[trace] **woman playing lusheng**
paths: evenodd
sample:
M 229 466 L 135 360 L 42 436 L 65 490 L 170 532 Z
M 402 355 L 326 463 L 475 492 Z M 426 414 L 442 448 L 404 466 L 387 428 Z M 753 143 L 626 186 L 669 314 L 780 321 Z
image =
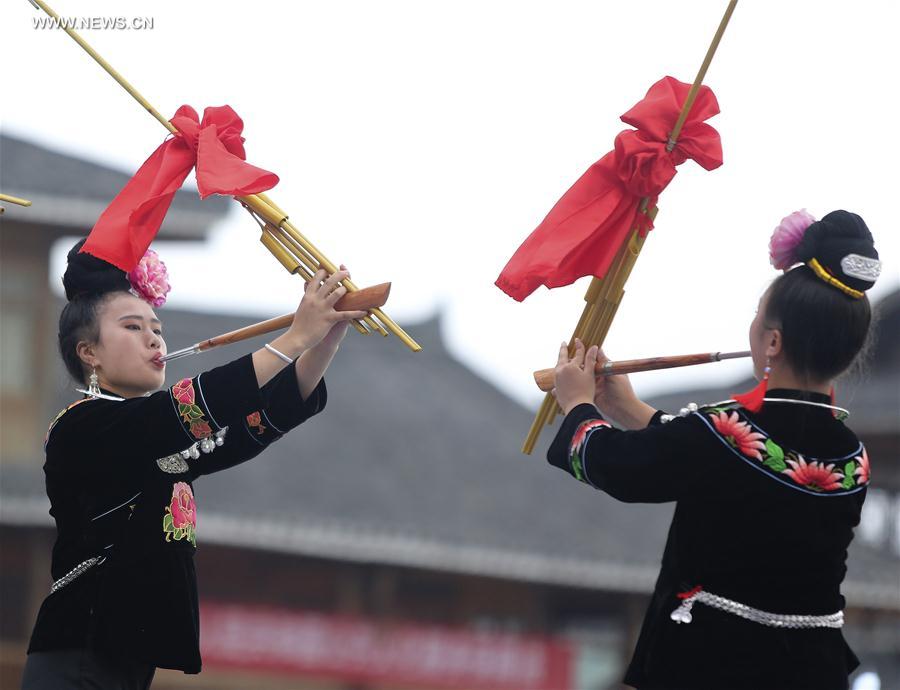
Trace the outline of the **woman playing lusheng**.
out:
M 556 397 L 567 416 L 548 453 L 548 461 L 586 483 L 626 502 L 677 502 L 661 570 L 625 682 L 640 689 L 840 689 L 848 686 L 848 675 L 859 663 L 841 635 L 844 600 L 840 593 L 848 547 L 859 519 L 869 479 L 869 459 L 863 446 L 841 420 L 845 412 L 831 403 L 832 384 L 863 348 L 870 325 L 870 308 L 864 291 L 873 285 L 881 269 L 870 233 L 859 215 L 837 210 L 817 222 L 803 211 L 790 215 L 777 229 L 770 246 L 774 266 L 786 270 L 763 295 L 748 334 L 755 373 L 762 381 L 756 389 L 733 400 L 704 407 L 688 406 L 677 416 L 663 414 L 637 399 L 625 376 L 593 378 L 594 365 L 601 354 L 578 343 L 572 359 L 563 345 L 556 370 Z M 626 430 L 612 429 L 606 417 Z
M 307 286 L 290 328 L 263 349 L 151 394 L 164 384 L 166 347 L 159 322 L 149 301 L 159 307 L 169 286 L 152 249 L 131 274 L 81 251 L 81 242 L 70 252 L 64 282 L 69 301 L 61 314 L 59 336 L 61 353 L 69 373 L 78 381 L 91 381 L 85 395 L 56 418 L 46 438 L 46 485 L 58 531 L 52 559 L 53 586 L 37 617 L 23 680 L 25 690 L 63 690 L 67 688 L 140 689 L 149 687 L 156 666 L 200 672 L 198 600 L 193 558 L 197 536 L 197 513 L 192 490 L 193 479 L 252 459 L 288 431 L 323 409 L 327 398 L 323 375 L 344 336 L 349 319 L 365 317 L 365 312 L 335 312 L 334 305 L 346 290 L 338 283 L 348 275 L 344 269 L 330 276 L 321 270 Z

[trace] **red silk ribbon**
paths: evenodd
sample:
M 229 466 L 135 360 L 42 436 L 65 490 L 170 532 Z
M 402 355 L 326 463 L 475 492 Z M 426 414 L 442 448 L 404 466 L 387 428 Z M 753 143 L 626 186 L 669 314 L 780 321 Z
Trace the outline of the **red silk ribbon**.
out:
M 195 166 L 198 189 L 201 199 L 213 194 L 237 196 L 259 193 L 275 187 L 279 180 L 277 175 L 247 163 L 242 138 L 243 121 L 229 105 L 205 108 L 202 122 L 192 107 L 183 104 L 170 121 L 179 130 L 155 150 L 100 216 L 81 250 L 106 261 L 127 272 L 135 268 L 159 230 L 175 194 Z
M 690 158 L 709 171 L 723 164 L 719 132 L 703 121 L 720 112 L 713 91 L 705 86 L 701 87 L 673 150 L 666 152 L 666 144 L 691 86 L 670 77 L 664 77 L 650 88 L 645 97 L 620 118 L 637 129 L 621 131 L 615 139 L 615 148 L 590 167 L 560 199 L 542 222 L 522 244 L 504 268 L 495 284 L 515 300 L 522 301 L 541 285 L 552 288 L 568 285 L 589 274 L 602 279 L 630 230 L 636 227 L 645 233 L 653 228 L 650 219 L 638 209 L 639 200 L 648 196 L 651 208 L 676 173 L 676 166 Z

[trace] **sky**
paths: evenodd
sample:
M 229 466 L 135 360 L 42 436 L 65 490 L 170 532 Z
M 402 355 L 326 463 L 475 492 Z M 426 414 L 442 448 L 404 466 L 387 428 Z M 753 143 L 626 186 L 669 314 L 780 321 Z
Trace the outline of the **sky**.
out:
M 180 105 L 231 105 L 244 120 L 248 161 L 281 176 L 270 195 L 333 262 L 348 264 L 358 285 L 393 282 L 387 314 L 403 324 L 439 316 L 450 353 L 510 395 L 530 406 L 540 400 L 530 372 L 553 365 L 560 341 L 568 339 L 581 312 L 587 280 L 515 302 L 492 285 L 507 260 L 570 185 L 612 146 L 623 114 L 663 75 L 692 82 L 727 3 L 723 0 L 582 2 L 479 1 L 289 2 L 52 0 L 51 6 L 63 17 L 152 18 L 152 30 L 83 30 L 82 35 L 160 111 L 170 117 Z M 900 99 L 893 84 L 900 62 L 900 2 L 746 1 L 739 3 L 705 81 L 717 96 L 722 113 L 709 121 L 722 135 L 725 164 L 710 173 L 688 160 L 659 199 L 659 216 L 629 282 L 604 348 L 612 359 L 744 349 L 759 295 L 777 274 L 768 263 L 767 242 L 780 218 L 803 207 L 818 217 L 839 207 L 860 213 L 871 227 L 884 263 L 882 277 L 870 294 L 875 301 L 900 287 L 900 248 L 894 210 L 900 142 L 894 127 Z M 6 133 L 133 173 L 167 133 L 63 32 L 33 28 L 39 13 L 25 0 L 6 0 L 0 30 L 0 54 L 5 88 L 0 100 L 0 125 Z M 257 225 L 236 204 L 203 245 L 154 244 L 172 274 L 171 306 L 268 318 L 294 310 L 301 294 L 301 281 L 285 273 L 259 243 Z M 731 382 L 750 376 L 749 361 L 739 361 L 632 376 L 641 396 Z M 53 252 L 53 285 L 64 268 L 65 241 Z

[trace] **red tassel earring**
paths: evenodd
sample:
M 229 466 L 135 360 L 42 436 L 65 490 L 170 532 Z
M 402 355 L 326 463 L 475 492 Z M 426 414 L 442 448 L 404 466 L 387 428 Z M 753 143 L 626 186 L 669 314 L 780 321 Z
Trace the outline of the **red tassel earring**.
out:
M 760 382 L 754 388 L 747 392 L 733 395 L 734 400 L 750 412 L 758 412 L 762 408 L 767 390 L 769 375 L 771 368 L 769 358 L 764 369 L 764 374 Z

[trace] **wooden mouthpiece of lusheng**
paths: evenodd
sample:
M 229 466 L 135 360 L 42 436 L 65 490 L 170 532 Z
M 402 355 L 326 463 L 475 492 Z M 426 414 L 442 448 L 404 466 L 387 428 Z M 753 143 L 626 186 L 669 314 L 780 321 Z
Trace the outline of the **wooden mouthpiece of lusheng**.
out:
M 202 341 L 198 345 L 198 350 L 203 351 L 215 347 L 234 343 L 287 328 L 291 325 L 294 317 L 294 312 L 239 329 Z M 345 294 L 335 305 L 336 311 L 372 310 L 384 305 L 390 293 L 391 283 L 384 283 L 364 288 L 352 293 Z
M 609 361 L 597 364 L 595 370 L 595 376 L 603 376 L 625 374 L 689 366 L 729 359 L 750 356 L 749 352 L 720 353 L 715 352 L 676 356 L 656 357 L 640 359 L 616 361 Z M 552 390 L 554 384 L 555 370 L 551 368 L 535 371 L 533 377 L 539 389 L 546 392 Z
M 202 341 L 198 344 L 200 352 L 215 347 L 235 343 L 261 335 L 266 334 L 289 327 L 293 320 L 295 314 L 291 313 L 242 328 Z

